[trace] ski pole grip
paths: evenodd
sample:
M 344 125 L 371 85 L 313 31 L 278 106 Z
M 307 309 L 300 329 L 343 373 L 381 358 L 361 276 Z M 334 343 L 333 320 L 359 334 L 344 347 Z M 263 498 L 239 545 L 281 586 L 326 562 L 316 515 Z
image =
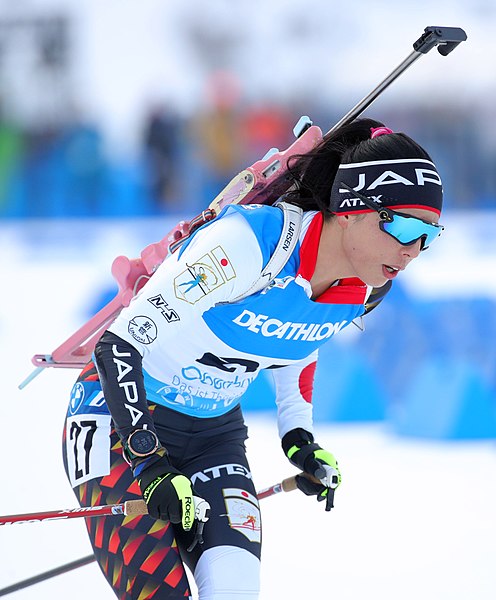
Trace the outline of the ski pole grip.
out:
M 284 492 L 286 492 L 293 491 L 297 489 L 296 478 L 296 476 L 292 476 L 283 480 L 281 485 Z
M 127 516 L 136 516 L 148 514 L 147 506 L 144 500 L 129 500 L 124 503 L 124 514 Z
M 283 480 L 281 483 L 283 491 L 287 492 L 296 490 L 297 488 L 296 476 L 292 476 Z M 320 480 L 307 473 L 302 472 L 299 475 L 303 476 L 311 481 L 315 483 L 321 483 Z
M 467 39 L 467 34 L 463 29 L 456 27 L 450 27 L 430 26 L 425 28 L 424 33 L 413 45 L 414 50 L 420 53 L 425 54 L 438 45 L 438 50 L 441 55 L 446 56 L 459 45 L 458 44 Z

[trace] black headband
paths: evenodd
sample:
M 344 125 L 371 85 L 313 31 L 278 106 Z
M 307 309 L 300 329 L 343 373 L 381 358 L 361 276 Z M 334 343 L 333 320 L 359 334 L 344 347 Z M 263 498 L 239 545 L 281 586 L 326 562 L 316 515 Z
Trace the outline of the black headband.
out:
M 345 187 L 341 183 L 345 184 L 383 206 L 402 208 L 419 208 L 431 210 L 440 215 L 442 207 L 443 189 L 440 177 L 434 164 L 430 161 L 423 159 L 396 159 L 344 164 L 340 165 L 332 188 L 330 200 L 330 210 L 334 213 L 344 213 L 365 212 L 370 210 Z

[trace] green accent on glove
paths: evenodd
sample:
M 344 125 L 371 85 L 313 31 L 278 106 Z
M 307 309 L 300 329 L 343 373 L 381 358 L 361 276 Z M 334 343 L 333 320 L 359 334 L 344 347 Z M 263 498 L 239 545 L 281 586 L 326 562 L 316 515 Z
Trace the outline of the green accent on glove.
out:
M 341 476 L 336 459 L 333 454 L 321 448 L 314 440 L 313 434 L 301 428 L 296 428 L 284 434 L 281 440 L 281 444 L 284 452 L 292 464 L 304 471 L 296 476 L 296 485 L 304 494 L 309 496 L 316 495 L 318 501 L 325 501 L 325 510 L 330 511 L 333 507 L 335 489 L 341 484 Z
M 195 505 L 194 498 L 195 494 L 192 482 L 183 474 L 171 466 L 167 456 L 161 457 L 148 468 L 143 469 L 137 479 L 144 499 L 147 505 L 150 516 L 154 518 L 169 521 L 175 524 L 180 524 L 185 531 L 191 531 L 195 524 Z
M 323 449 L 319 449 L 314 452 L 314 457 L 320 460 L 326 464 L 339 471 L 338 467 L 337 462 L 333 454 Z
M 319 460 L 332 468 L 336 470 L 338 479 L 337 488 L 341 483 L 341 474 L 339 469 L 338 464 L 333 454 L 323 449 L 319 449 L 314 452 L 315 459 Z
M 148 504 L 154 492 L 161 483 L 172 475 L 169 472 L 168 474 L 158 477 L 149 484 L 143 492 L 142 494 L 145 501 Z M 138 483 L 141 483 L 140 479 Z
M 176 491 L 178 497 L 182 505 L 182 526 L 185 531 L 191 530 L 194 522 L 195 510 L 191 482 L 185 475 L 177 475 L 172 478 L 171 482 Z
M 287 455 L 288 459 L 291 459 L 294 454 L 301 449 L 300 448 L 300 447 L 294 445 L 288 450 Z

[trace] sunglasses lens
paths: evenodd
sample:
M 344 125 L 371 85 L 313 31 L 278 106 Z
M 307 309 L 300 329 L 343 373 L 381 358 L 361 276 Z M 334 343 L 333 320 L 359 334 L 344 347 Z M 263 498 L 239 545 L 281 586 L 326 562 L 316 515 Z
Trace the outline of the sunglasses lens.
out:
M 429 246 L 439 235 L 444 227 L 427 223 L 419 219 L 411 217 L 406 217 L 399 215 L 394 215 L 392 221 L 384 221 L 380 223 L 383 230 L 397 239 L 402 244 L 407 245 L 412 243 L 423 237 L 425 247 Z

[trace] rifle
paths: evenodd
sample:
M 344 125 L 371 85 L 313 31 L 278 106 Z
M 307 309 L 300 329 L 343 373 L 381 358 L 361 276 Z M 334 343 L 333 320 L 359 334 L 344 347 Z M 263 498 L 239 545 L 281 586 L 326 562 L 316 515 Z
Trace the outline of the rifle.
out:
M 302 116 L 293 130 L 296 141 L 283 151 L 273 148 L 261 159 L 235 176 L 202 213 L 190 221 L 181 221 L 161 240 L 145 247 L 138 258 L 131 259 L 120 255 L 113 261 L 111 272 L 118 285 L 118 293 L 110 302 L 50 354 L 37 354 L 31 359 L 36 368 L 18 387 L 23 388 L 46 367 L 71 368 L 83 368 L 90 359 L 97 341 L 123 308 L 127 306 L 168 255 L 174 252 L 201 226 L 216 218 L 222 209 L 229 204 L 272 204 L 288 191 L 293 182 L 283 176 L 288 169 L 288 161 L 294 156 L 307 154 L 316 148 L 324 138 L 321 129 L 313 124 L 308 116 Z M 384 79 L 333 126 L 325 135 L 330 135 L 340 127 L 353 121 L 394 81 L 420 57 L 436 46 L 441 55 L 446 56 L 468 37 L 462 28 L 429 26 L 413 45 L 413 51 Z

